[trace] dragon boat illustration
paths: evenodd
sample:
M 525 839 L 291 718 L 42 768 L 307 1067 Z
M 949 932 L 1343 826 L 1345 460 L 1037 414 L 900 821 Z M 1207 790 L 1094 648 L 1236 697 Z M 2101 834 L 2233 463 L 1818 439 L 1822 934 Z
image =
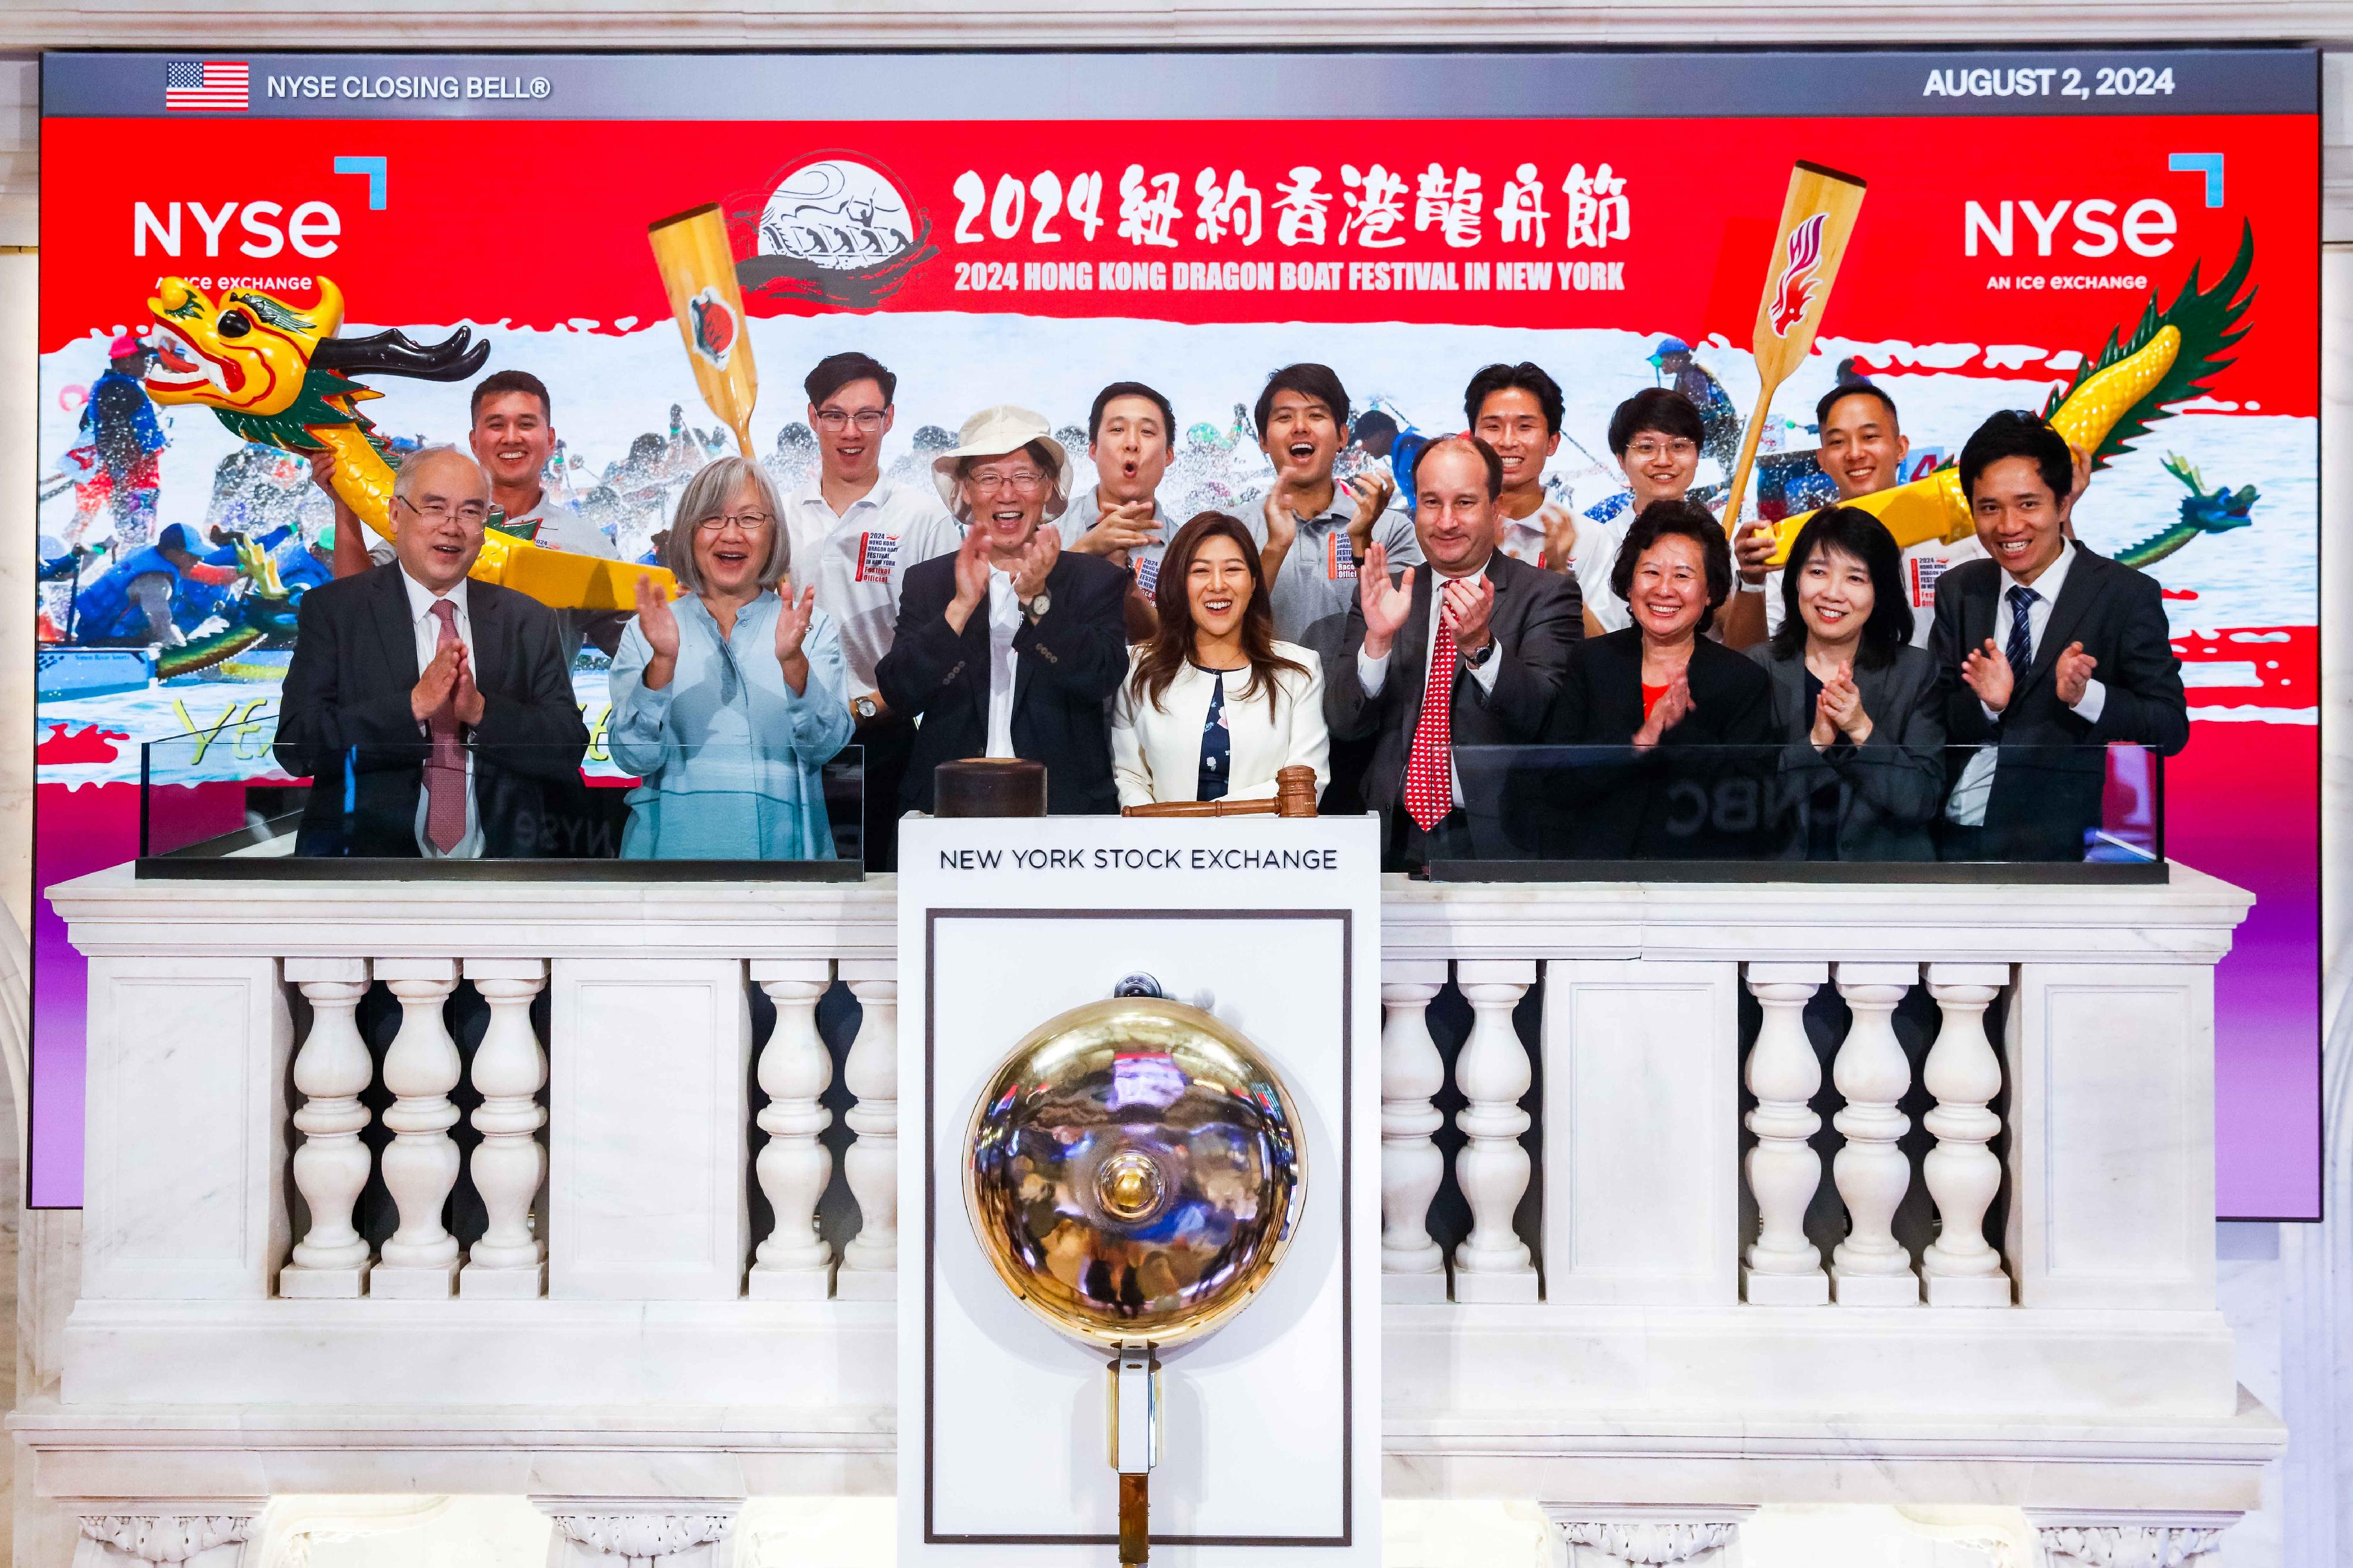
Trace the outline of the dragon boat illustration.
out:
M 158 358 L 142 384 L 156 404 L 206 406 L 236 437 L 303 456 L 327 450 L 335 456 L 334 491 L 370 531 L 389 541 L 398 536 L 391 510 L 395 474 L 385 458 L 388 444 L 357 405 L 383 395 L 359 383 L 358 375 L 386 374 L 444 382 L 467 379 L 481 368 L 491 349 L 462 326 L 437 345 L 421 346 L 396 329 L 355 338 L 339 337 L 345 304 L 338 286 L 321 275 L 316 302 L 301 309 L 260 290 L 232 287 L 216 300 L 182 278 L 164 278 L 151 301 Z M 672 596 L 676 582 L 666 569 L 546 549 L 492 531 L 487 533 L 470 576 L 519 591 L 555 609 L 618 610 L 633 606 L 636 580 L 646 576 Z M 206 640 L 244 636 L 248 626 Z

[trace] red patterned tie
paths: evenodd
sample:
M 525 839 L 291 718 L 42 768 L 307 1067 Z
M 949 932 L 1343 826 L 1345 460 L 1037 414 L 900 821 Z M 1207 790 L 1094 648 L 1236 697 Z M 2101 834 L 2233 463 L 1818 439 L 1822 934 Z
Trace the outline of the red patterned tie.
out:
M 1409 816 L 1425 834 L 1431 830 L 1453 807 L 1451 752 L 1451 700 L 1460 655 L 1450 618 L 1440 614 L 1430 660 L 1422 705 L 1407 763 L 1403 797 Z
M 424 773 L 427 798 L 427 839 L 438 853 L 448 856 L 467 836 L 466 760 L 459 741 L 453 690 L 428 717 L 429 752 Z M 436 600 L 430 609 L 439 623 L 436 652 L 461 641 L 455 625 L 455 607 L 447 598 Z

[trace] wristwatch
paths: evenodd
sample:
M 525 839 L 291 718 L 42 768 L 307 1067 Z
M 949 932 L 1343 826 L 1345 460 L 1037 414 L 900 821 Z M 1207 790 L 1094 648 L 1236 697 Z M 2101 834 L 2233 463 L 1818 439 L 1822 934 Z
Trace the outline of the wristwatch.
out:
M 1042 619 L 1050 611 L 1051 600 L 1050 592 L 1041 589 L 1034 597 L 1023 603 L 1022 607 L 1026 615 L 1033 622 Z
M 852 700 L 851 706 L 854 717 L 860 721 L 872 721 L 880 711 L 878 703 L 871 694 L 860 696 Z
M 1482 667 L 1495 653 L 1497 644 L 1491 637 L 1491 640 L 1477 650 L 1461 655 L 1464 667 L 1475 669 Z

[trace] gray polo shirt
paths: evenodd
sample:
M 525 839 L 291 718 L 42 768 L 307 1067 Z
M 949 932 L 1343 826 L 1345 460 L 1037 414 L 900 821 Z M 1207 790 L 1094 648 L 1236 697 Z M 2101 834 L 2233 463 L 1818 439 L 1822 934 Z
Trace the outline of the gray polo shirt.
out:
M 1356 564 L 1345 532 L 1356 508 L 1346 490 L 1335 487 L 1333 507 L 1315 518 L 1299 520 L 1295 539 L 1270 591 L 1275 637 L 1315 649 L 1328 668 L 1341 648 L 1346 616 L 1358 594 Z M 1385 546 L 1392 569 L 1423 563 L 1412 520 L 1395 499 L 1373 528 L 1373 541 Z M 1241 509 L 1241 520 L 1261 550 L 1266 542 L 1262 492 Z

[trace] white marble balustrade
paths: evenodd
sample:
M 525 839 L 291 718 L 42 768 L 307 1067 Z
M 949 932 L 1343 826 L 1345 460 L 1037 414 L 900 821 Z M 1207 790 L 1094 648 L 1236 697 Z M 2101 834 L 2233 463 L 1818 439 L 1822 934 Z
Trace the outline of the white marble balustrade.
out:
M 1539 1501 L 1576 1561 L 1709 1561 L 1763 1501 L 1968 1500 L 2026 1508 L 2047 1552 L 2089 1562 L 2118 1543 L 2195 1543 L 2251 1504 L 2280 1428 L 2237 1389 L 2211 1276 L 2211 973 L 2247 903 L 2236 889 L 2180 867 L 2162 887 L 1386 884 L 1379 979 L 1385 1489 L 1391 1497 L 1507 1496 Z M 902 1052 L 892 879 L 845 886 L 138 882 L 118 869 L 53 890 L 91 968 L 85 1264 L 58 1397 L 15 1417 L 40 1492 L 74 1500 L 94 1562 L 231 1557 L 260 1496 L 279 1491 L 525 1494 L 554 1518 L 566 1563 L 718 1561 L 744 1498 L 888 1491 L 893 1483 L 898 1103 Z M 485 1219 L 469 1251 L 442 1217 L 464 1135 Z M 489 1005 L 481 1044 L 462 1061 L 441 1009 L 461 983 Z M 375 982 L 400 1003 L 399 1034 L 372 1057 L 353 1011 Z M 398 1210 L 393 1238 L 373 1250 L 353 1219 L 372 1176 Z M 859 1005 L 839 1059 L 817 1032 L 818 1002 L 839 984 Z M 1897 1008 L 1936 1030 L 1925 1054 L 1900 1047 Z M 1808 1037 L 1810 1005 L 1852 1020 L 1836 1038 Z M 776 1017 L 755 1049 L 754 998 Z

